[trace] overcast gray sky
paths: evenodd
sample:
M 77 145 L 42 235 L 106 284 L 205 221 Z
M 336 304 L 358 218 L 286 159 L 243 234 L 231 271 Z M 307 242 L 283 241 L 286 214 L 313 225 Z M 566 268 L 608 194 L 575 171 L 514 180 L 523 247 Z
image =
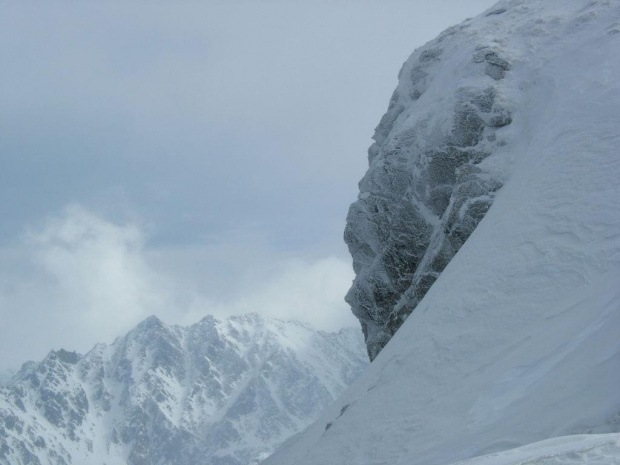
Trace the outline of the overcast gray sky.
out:
M 342 236 L 347 208 L 357 195 L 357 183 L 366 169 L 366 153 L 374 127 L 387 107 L 401 64 L 411 52 L 446 28 L 491 6 L 494 0 L 374 1 L 290 1 L 166 2 L 0 2 L 0 365 L 0 369 L 14 368 L 27 359 L 39 359 L 54 347 L 85 351 L 97 342 L 109 342 L 152 313 L 171 323 L 190 323 L 210 312 L 221 316 L 250 310 L 282 318 L 305 319 L 326 330 L 356 323 L 343 299 L 353 275 Z

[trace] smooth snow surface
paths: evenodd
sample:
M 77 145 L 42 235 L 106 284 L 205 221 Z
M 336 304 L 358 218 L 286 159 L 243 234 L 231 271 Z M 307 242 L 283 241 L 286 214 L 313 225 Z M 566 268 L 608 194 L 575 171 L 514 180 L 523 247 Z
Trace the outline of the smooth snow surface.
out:
M 443 465 L 560 436 L 619 432 L 620 383 L 620 1 L 556 0 L 505 0 L 483 14 L 443 34 L 444 68 L 436 79 L 443 86 L 461 86 L 463 56 L 472 56 L 478 46 L 491 46 L 509 60 L 512 68 L 506 75 L 506 97 L 514 107 L 513 122 L 500 136 L 507 142 L 483 163 L 505 181 L 491 209 L 415 310 L 359 380 L 314 425 L 292 439 L 264 463 L 271 465 Z M 582 457 L 574 463 L 617 463 L 617 436 L 610 436 L 610 461 Z M 512 463 L 508 452 L 496 459 L 481 459 L 467 464 Z M 580 435 L 570 441 L 589 443 Z M 530 463 L 561 463 L 536 459 Z
M 620 464 L 620 434 L 604 434 L 602 435 L 580 435 L 555 438 L 507 451 L 488 455 L 460 462 L 454 465 L 563 465 L 569 464 L 578 465 L 615 465 Z

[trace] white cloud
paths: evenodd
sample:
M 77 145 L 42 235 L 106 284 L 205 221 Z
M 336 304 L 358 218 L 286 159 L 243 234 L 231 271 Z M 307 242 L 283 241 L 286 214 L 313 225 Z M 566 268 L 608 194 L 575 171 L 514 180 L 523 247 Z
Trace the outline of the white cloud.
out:
M 335 257 L 328 257 L 315 260 L 284 260 L 272 264 L 271 270 L 259 277 L 255 275 L 256 281 L 238 289 L 238 293 L 218 302 L 210 302 L 205 305 L 211 313 L 222 316 L 227 315 L 255 312 L 270 317 L 282 319 L 294 319 L 308 322 L 322 330 L 336 330 L 344 326 L 355 326 L 358 322 L 353 316 L 343 298 L 350 285 L 353 275 L 351 267 L 345 260 Z M 192 313 L 186 316 L 193 320 L 199 315 Z
M 101 340 L 110 340 L 148 315 L 166 301 L 166 296 L 159 292 L 157 283 L 161 278 L 149 267 L 144 258 L 144 237 L 136 225 L 117 225 L 106 221 L 78 206 L 69 206 L 58 216 L 47 220 L 41 229 L 27 232 L 19 243 L 0 251 L 3 258 L 0 267 L 0 315 L 2 319 L 0 346 L 1 362 L 12 365 L 33 357 L 42 357 L 49 349 L 62 347 L 83 350 Z
M 158 290 L 156 284 L 158 277 L 149 267 L 144 258 L 144 239 L 141 231 L 135 224 L 117 225 L 110 223 L 78 206 L 72 206 L 67 208 L 61 216 L 48 221 L 43 231 L 26 234 L 26 240 L 33 262 L 48 278 L 53 279 L 55 289 L 71 317 L 88 333 L 97 332 L 107 337 L 136 322 L 152 311 L 157 311 L 164 297 Z
M 254 312 L 277 318 L 306 320 L 321 329 L 332 330 L 357 323 L 342 299 L 353 276 L 349 263 L 341 258 L 293 259 L 271 251 L 261 237 L 254 234 L 234 235 L 206 246 L 180 249 L 154 249 L 149 247 L 142 227 L 137 223 L 115 224 L 77 205 L 66 207 L 61 214 L 47 219 L 42 227 L 27 232 L 18 244 L 0 249 L 0 367 L 14 367 L 28 359 L 40 359 L 48 350 L 61 347 L 84 352 L 98 342 L 110 342 L 153 313 L 169 323 L 189 324 L 210 313 L 222 317 L 234 314 Z

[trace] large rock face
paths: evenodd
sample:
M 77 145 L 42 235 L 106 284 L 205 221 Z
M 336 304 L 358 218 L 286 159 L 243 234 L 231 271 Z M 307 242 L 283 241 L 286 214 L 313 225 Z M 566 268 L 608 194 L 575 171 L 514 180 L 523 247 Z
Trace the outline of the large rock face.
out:
M 379 123 L 373 138 L 375 142 L 369 149 L 369 170 L 359 184 L 359 199 L 350 206 L 344 238 L 352 256 L 356 278 L 346 298 L 362 325 L 370 358 L 374 358 L 417 305 L 487 212 L 503 181 L 488 168 L 484 161 L 507 143 L 503 135 L 512 120 L 510 100 L 505 90 L 504 79 L 511 69 L 510 59 L 498 44 L 483 37 L 473 43 L 462 45 L 463 34 L 467 34 L 468 25 L 464 24 L 448 30 L 412 55 L 400 70 L 398 86 L 391 99 L 388 110 Z
M 338 333 L 319 332 L 301 323 L 262 319 L 256 314 L 222 321 L 209 316 L 191 327 L 167 326 L 154 317 L 147 319 L 127 335 L 109 346 L 101 344 L 84 356 L 62 350 L 52 352 L 40 363 L 28 362 L 0 393 L 0 464 L 77 464 L 185 465 L 203 463 L 223 465 L 246 465 L 255 463 L 270 454 L 277 445 L 307 425 L 353 381 L 367 364 L 362 338 L 355 329 L 345 329 Z
M 417 278 L 433 269 L 430 265 L 445 243 L 454 248 L 454 227 L 466 227 L 469 205 L 488 197 L 472 195 L 457 209 L 464 170 L 474 170 L 482 191 L 487 190 L 494 203 L 410 315 L 356 382 L 309 428 L 290 440 L 265 461 L 265 465 L 446 465 L 480 457 L 465 464 L 619 464 L 618 434 L 620 430 L 620 45 L 620 0 L 504 0 L 488 11 L 452 29 L 413 56 L 404 67 L 392 116 L 385 123 L 390 135 L 373 149 L 370 173 L 362 183 L 362 200 L 353 206 L 347 236 L 356 259 L 358 279 L 349 297 L 365 322 L 372 348 L 381 346 L 375 332 L 388 332 L 390 306 L 380 307 L 383 296 L 396 310 L 416 300 Z M 432 200 L 434 153 L 442 153 L 442 186 L 449 186 L 450 200 L 444 213 Z M 411 70 L 430 62 L 419 99 L 404 92 L 412 87 Z M 403 267 L 389 270 L 391 248 L 399 248 Z M 491 126 L 492 118 L 505 113 L 510 111 L 511 123 L 500 128 Z M 475 106 L 488 87 L 494 88 L 492 105 Z M 454 172 L 450 151 L 469 156 Z M 413 144 L 395 136 L 404 127 L 412 128 Z M 474 150 L 490 154 L 477 165 L 472 157 Z M 424 51 L 442 49 L 432 61 L 423 60 Z M 456 128 L 464 125 L 473 137 L 458 138 Z M 408 155 L 389 155 L 389 147 L 400 153 L 407 146 Z M 459 116 L 463 107 L 472 108 L 467 118 Z M 451 227 L 451 214 L 461 219 Z M 397 278 L 404 269 L 402 286 Z M 402 98 L 404 110 L 397 110 Z

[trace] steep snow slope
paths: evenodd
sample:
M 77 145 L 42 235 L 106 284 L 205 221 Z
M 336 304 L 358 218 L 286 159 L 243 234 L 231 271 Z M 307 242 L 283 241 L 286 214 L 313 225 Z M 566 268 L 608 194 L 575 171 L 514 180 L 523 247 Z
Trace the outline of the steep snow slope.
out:
M 75 464 L 79 465 L 124 464 L 197 464 L 246 465 L 266 457 L 276 446 L 309 423 L 355 379 L 367 364 L 361 336 L 357 329 L 346 329 L 336 333 L 320 332 L 302 323 L 263 319 L 256 314 L 221 320 L 209 317 L 190 327 L 168 326 L 152 316 L 109 346 L 101 344 L 84 356 L 62 350 L 52 352 L 40 363 L 28 362 L 0 393 L 0 464 Z
M 443 34 L 443 71 L 436 76 L 447 96 L 465 83 L 494 82 L 493 78 L 482 73 L 475 79 L 466 71 L 481 46 L 491 47 L 512 64 L 503 81 L 503 94 L 512 109 L 512 124 L 498 130 L 497 137 L 504 141 L 480 165 L 503 183 L 489 211 L 416 308 L 362 376 L 314 425 L 285 444 L 266 464 L 442 465 L 559 436 L 587 433 L 610 433 L 619 430 L 620 394 L 620 144 L 620 1 L 575 0 L 509 0 Z M 425 51 L 436 47 L 436 40 L 414 53 L 408 62 L 416 62 Z M 435 92 L 439 111 L 443 111 L 441 91 Z M 396 122 L 402 132 L 407 128 L 407 118 Z
M 605 434 L 599 435 L 593 434 L 591 435 L 578 435 L 551 439 L 503 452 L 483 456 L 460 462 L 457 465 L 563 465 L 567 464 L 580 465 L 620 465 L 620 434 Z

